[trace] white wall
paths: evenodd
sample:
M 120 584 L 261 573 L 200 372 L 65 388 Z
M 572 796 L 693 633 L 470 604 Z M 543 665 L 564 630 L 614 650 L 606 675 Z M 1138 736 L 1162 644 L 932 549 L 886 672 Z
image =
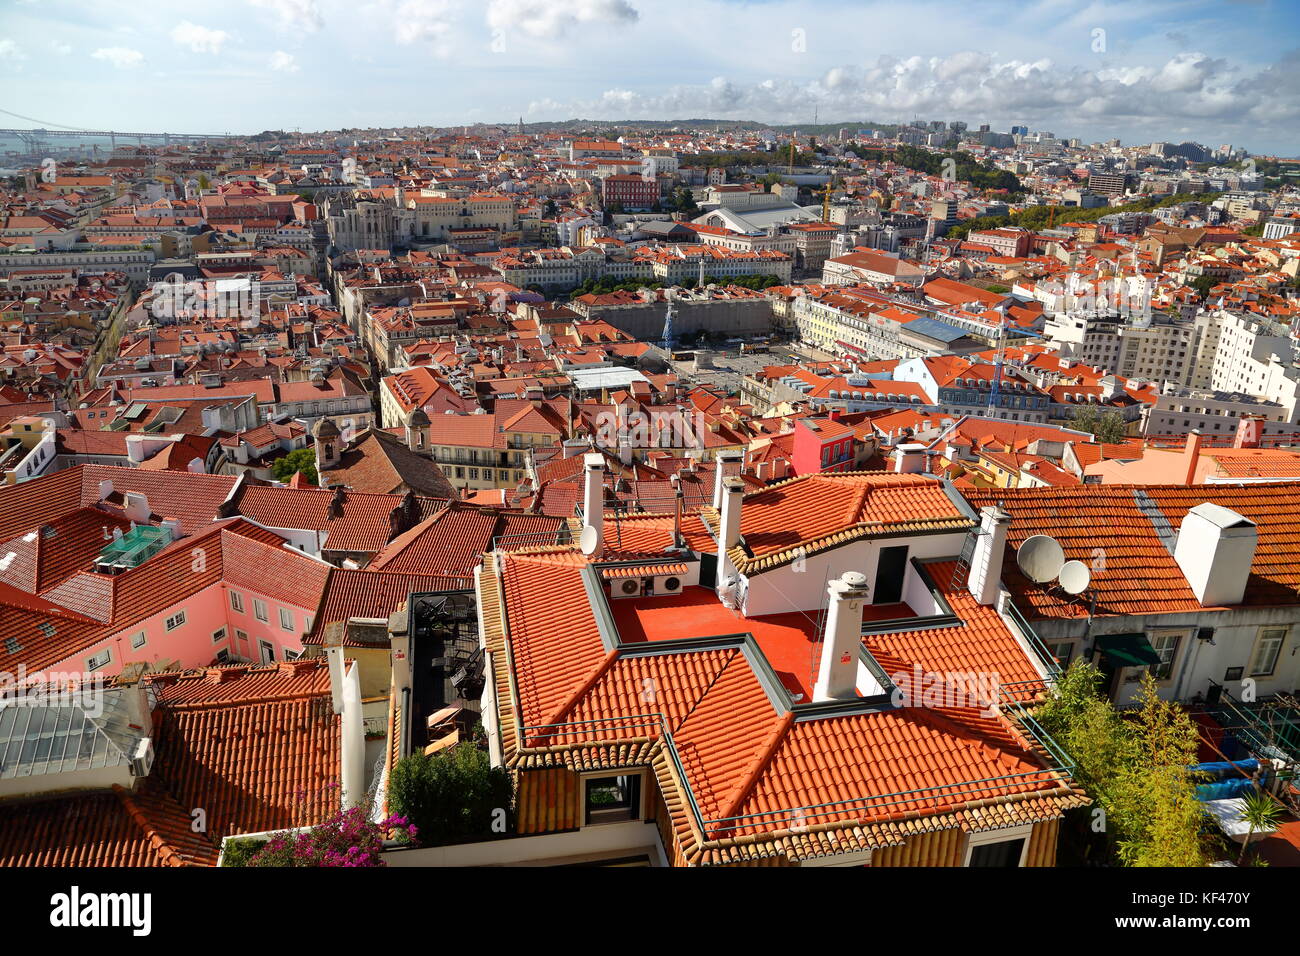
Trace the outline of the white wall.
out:
M 585 827 L 578 831 L 494 840 L 482 842 L 388 852 L 383 855 L 383 862 L 390 867 L 423 867 L 541 865 L 577 857 L 617 856 L 620 852 L 651 851 L 652 860 L 662 865 L 664 859 L 658 830 L 653 822 L 628 821 Z
M 747 594 L 742 608 L 746 616 L 814 610 L 825 607 L 827 584 L 847 571 L 859 571 L 866 575 L 871 594 L 870 601 L 875 604 L 875 577 L 881 548 L 907 545 L 909 559 L 956 558 L 960 553 L 966 532 L 931 535 L 860 540 L 810 556 L 803 563 L 804 571 L 797 572 L 793 563 L 747 578 Z M 910 568 L 904 582 L 904 600 L 908 600 L 908 577 L 915 577 Z M 929 613 L 912 605 L 920 613 Z

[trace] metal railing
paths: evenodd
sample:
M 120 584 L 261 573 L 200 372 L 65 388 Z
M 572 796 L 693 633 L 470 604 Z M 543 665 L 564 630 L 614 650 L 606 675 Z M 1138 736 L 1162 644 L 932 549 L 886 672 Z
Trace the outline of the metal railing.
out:
M 1266 751 L 1275 751 L 1290 763 L 1300 764 L 1300 712 L 1293 708 L 1273 706 L 1273 701 L 1243 702 L 1234 697 L 1224 686 L 1215 684 L 1220 687 L 1219 703 L 1206 706 L 1206 712 L 1227 732 L 1236 737 L 1258 755 L 1264 756 Z
M 1046 669 L 1050 678 L 1060 677 L 1061 669 L 1059 662 L 1049 650 L 1025 617 L 1012 600 L 1008 599 L 1005 603 L 1006 613 L 1021 633 L 1026 642 L 1039 658 Z
M 567 526 L 562 525 L 554 531 L 533 532 L 508 534 L 494 537 L 492 541 L 492 551 L 504 551 L 534 547 L 547 547 L 564 546 L 572 543 L 572 537 Z
M 784 823 L 796 831 L 821 818 L 884 810 L 906 804 L 925 804 L 935 812 L 968 800 L 1005 794 L 1011 786 L 1046 788 L 1040 785 L 1068 786 L 1075 766 L 1068 755 L 1016 701 L 1008 704 L 1024 732 L 1041 746 L 1050 764 L 1041 769 L 894 792 L 727 817 L 707 818 L 702 814 L 666 716 L 658 712 L 553 724 L 521 726 L 520 733 L 525 749 L 562 745 L 577 737 L 590 736 L 603 727 L 626 731 L 651 730 L 642 737 L 662 739 L 667 755 L 684 786 L 685 796 L 696 824 L 706 839 L 721 839 L 742 829 Z M 626 736 L 589 741 L 593 745 L 626 742 Z
M 955 809 L 957 804 L 987 796 L 1004 795 L 1009 787 L 1020 785 L 1047 784 L 1062 784 L 1060 769 L 1050 768 L 958 782 L 839 801 L 713 819 L 702 821 L 703 832 L 715 839 L 724 838 L 742 829 L 775 824 L 790 824 L 792 829 L 808 826 L 819 818 L 840 817 L 856 813 L 860 815 L 906 804 L 928 803 L 931 810 L 942 811 L 946 806 Z

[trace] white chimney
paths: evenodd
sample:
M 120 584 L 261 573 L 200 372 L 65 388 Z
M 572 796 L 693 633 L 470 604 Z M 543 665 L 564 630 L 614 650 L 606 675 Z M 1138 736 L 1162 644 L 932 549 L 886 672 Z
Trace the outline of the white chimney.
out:
M 981 606 L 991 606 L 996 603 L 1000 589 L 1000 577 L 1003 564 L 1010 521 L 1010 516 L 996 507 L 990 506 L 981 509 L 980 530 L 969 570 L 967 588 Z
M 124 512 L 127 519 L 137 524 L 148 524 L 152 515 L 146 495 L 139 492 L 128 492 L 125 496 Z
M 343 697 L 344 669 L 343 650 L 341 646 L 331 646 L 326 648 L 326 654 L 329 673 L 333 713 L 342 714 L 344 703 Z
M 724 464 L 729 462 L 733 463 L 741 460 L 743 455 L 742 451 L 735 449 L 728 449 L 718 453 L 715 460 L 716 469 L 712 504 L 715 510 L 721 511 L 723 499 L 723 482 L 726 475 Z
M 1174 556 L 1189 585 L 1203 607 L 1237 606 L 1242 601 L 1249 577 L 1258 539 L 1256 523 L 1231 510 L 1211 503 L 1204 503 L 1190 510 L 1180 525 Z
M 104 479 L 99 482 L 99 500 L 102 501 L 111 496 L 114 492 L 113 482 L 109 479 Z
M 683 546 L 684 540 L 681 531 L 681 527 L 684 496 L 684 492 L 682 488 L 680 474 L 675 473 L 670 476 L 670 482 L 674 495 L 674 512 L 673 547 Z
M 132 464 L 137 465 L 143 462 L 146 456 L 145 441 L 145 436 L 139 435 L 127 435 L 126 442 L 128 458 Z
M 913 474 L 924 473 L 927 460 L 926 445 L 917 443 L 899 444 L 896 448 L 895 472 Z
M 161 526 L 169 532 L 171 541 L 177 541 L 181 536 L 181 525 L 179 520 L 175 518 L 166 518 L 161 522 Z
M 605 465 L 603 454 L 595 453 L 584 454 L 584 464 L 585 480 L 583 506 L 584 528 L 589 527 L 595 529 L 596 548 L 593 553 L 599 555 L 603 550 L 604 477 Z
M 863 609 L 868 595 L 866 576 L 860 572 L 849 571 L 828 586 L 829 610 L 824 634 L 821 660 L 814 692 L 814 702 L 853 699 L 857 697 L 857 670 L 862 638 Z
M 365 736 L 360 685 L 359 668 L 355 661 L 348 668 L 343 660 L 341 646 L 326 649 L 329 656 L 332 695 L 335 699 L 336 712 L 340 714 L 341 808 L 348 809 L 360 805 L 366 796 Z M 339 680 L 334 679 L 337 671 Z
M 723 480 L 722 506 L 720 512 L 719 544 L 723 553 L 739 544 L 741 516 L 741 508 L 745 487 L 744 479 L 737 477 L 730 477 Z

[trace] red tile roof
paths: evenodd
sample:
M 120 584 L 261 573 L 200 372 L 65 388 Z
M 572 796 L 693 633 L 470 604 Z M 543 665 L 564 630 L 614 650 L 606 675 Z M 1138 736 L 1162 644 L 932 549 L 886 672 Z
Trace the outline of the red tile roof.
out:
M 733 557 L 737 568 L 746 573 L 770 567 L 789 557 L 794 548 L 803 546 L 809 553 L 855 538 L 888 531 L 929 528 L 960 530 L 971 522 L 947 495 L 941 482 L 932 477 L 906 474 L 861 472 L 840 474 L 814 474 L 786 481 L 745 497 L 741 514 L 741 532 L 745 548 Z
M 179 676 L 165 675 L 151 678 L 158 692 L 162 717 L 155 740 L 156 766 L 182 806 L 205 808 L 209 832 L 213 837 L 316 824 L 331 814 L 340 805 L 340 719 L 332 712 L 328 668 L 323 658 L 255 667 L 215 668 Z
M 1068 560 L 1082 560 L 1093 569 L 1091 590 L 1096 593 L 1096 615 L 1175 613 L 1202 609 L 1183 574 L 1137 499 L 1144 494 L 1176 533 L 1187 512 L 1203 502 L 1219 504 L 1257 523 L 1258 541 L 1245 606 L 1289 606 L 1300 602 L 1300 483 L 1271 483 L 1248 485 L 1153 486 L 1099 485 L 1026 489 L 976 489 L 962 492 L 975 507 L 1000 504 L 1012 517 L 1002 578 L 1020 605 L 1040 617 L 1086 617 L 1088 610 L 1076 602 L 1065 602 L 1026 580 L 1015 564 L 1015 550 L 1029 536 L 1042 533 L 1058 539 Z
M 658 779 L 672 791 L 688 785 L 702 817 L 695 821 L 681 792 L 665 795 L 673 828 L 691 862 L 723 862 L 738 852 L 762 856 L 813 850 L 793 847 L 788 833 L 802 824 L 818 829 L 837 825 L 838 851 L 901 843 L 908 833 L 934 827 L 988 827 L 991 821 L 1051 819 L 1082 801 L 1060 774 L 1046 767 L 1005 719 L 960 708 L 903 707 L 800 716 L 773 700 L 741 645 L 655 654 L 642 645 L 633 653 L 605 649 L 581 581 L 582 558 L 569 553 L 544 556 L 497 556 L 504 565 L 504 601 L 518 710 L 507 745 L 507 762 L 517 757 L 529 768 L 556 765 L 589 769 L 650 763 L 667 727 L 686 779 L 665 770 Z M 953 660 L 1015 669 L 1009 650 L 985 619 Z M 941 663 L 951 635 L 918 638 L 909 646 L 898 636 L 900 650 Z M 484 620 L 489 649 L 498 654 L 506 635 L 492 616 Z M 751 630 L 755 623 L 737 616 L 735 631 Z

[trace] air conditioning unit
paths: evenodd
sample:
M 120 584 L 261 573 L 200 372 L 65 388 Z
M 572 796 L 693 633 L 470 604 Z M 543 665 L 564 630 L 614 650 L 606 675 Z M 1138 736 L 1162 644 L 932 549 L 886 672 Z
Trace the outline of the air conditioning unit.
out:
M 681 579 L 676 576 L 669 576 L 662 579 L 660 584 L 661 590 L 665 593 L 676 593 L 681 591 L 683 585 Z
M 617 596 L 624 597 L 632 597 L 639 596 L 642 592 L 643 588 L 641 580 L 637 578 L 628 578 L 620 581 L 615 587 L 615 592 Z
M 139 740 L 130 757 L 130 767 L 132 776 L 139 777 L 148 776 L 153 766 L 155 754 L 151 738 L 144 738 Z

